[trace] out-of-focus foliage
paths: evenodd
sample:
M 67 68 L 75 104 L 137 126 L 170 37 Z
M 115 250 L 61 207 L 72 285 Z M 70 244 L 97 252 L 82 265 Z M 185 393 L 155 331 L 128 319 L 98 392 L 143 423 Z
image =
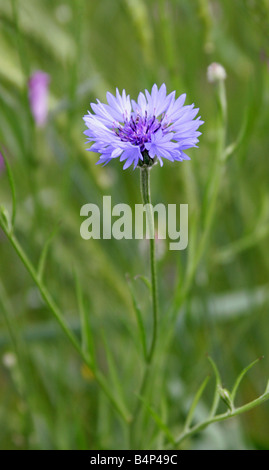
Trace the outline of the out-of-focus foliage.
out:
M 269 118 L 269 6 L 267 0 L 195 0 L 191 1 L 179 0 L 99 0 L 0 0 L 0 142 L 9 160 L 14 175 L 18 205 L 17 210 L 16 233 L 33 262 L 37 264 L 42 248 L 52 231 L 57 230 L 49 247 L 44 276 L 51 293 L 64 312 L 75 333 L 79 335 L 79 317 L 75 290 L 74 270 L 78 275 L 92 324 L 99 363 L 102 369 L 109 372 L 110 360 L 105 351 L 107 342 L 126 392 L 127 407 L 131 403 L 141 375 L 141 360 L 135 339 L 137 329 L 133 307 L 125 276 L 148 275 L 148 262 L 144 242 L 136 240 L 83 240 L 80 236 L 80 207 L 89 201 L 102 206 L 102 195 L 111 195 L 113 204 L 124 202 L 131 205 L 140 202 L 139 171 L 123 171 L 119 160 L 105 167 L 95 166 L 98 157 L 86 151 L 82 117 L 96 99 L 105 100 L 106 91 L 114 92 L 117 86 L 136 97 L 140 90 L 165 82 L 169 91 L 186 92 L 188 104 L 196 103 L 204 122 L 199 148 L 189 152 L 191 162 L 165 164 L 163 168 L 156 167 L 152 176 L 152 203 L 189 203 L 189 229 L 196 214 L 201 225 L 205 209 L 201 203 L 215 162 L 216 122 L 216 104 L 213 84 L 207 83 L 206 70 L 211 62 L 216 61 L 225 66 L 228 109 L 228 142 L 232 143 L 240 137 L 240 145 L 227 162 L 218 199 L 217 213 L 207 250 L 199 265 L 191 291 L 179 315 L 169 354 L 162 358 L 164 373 L 158 384 L 157 393 L 163 397 L 162 409 L 164 417 L 169 416 L 170 424 L 179 430 L 190 400 L 209 369 L 206 353 L 214 357 L 229 387 L 242 368 L 262 354 L 265 359 L 249 373 L 240 387 L 242 402 L 258 396 L 265 386 L 269 367 L 268 319 L 269 254 L 268 250 L 269 216 L 268 126 Z M 125 431 L 98 387 L 91 372 L 80 360 L 51 317 L 25 269 L 1 231 L 0 239 L 0 449 L 121 449 L 127 445 Z M 231 422 L 217 424 L 185 443 L 186 448 L 269 449 L 268 403 Z M 178 273 L 184 278 L 187 253 L 170 251 L 164 240 L 158 261 L 159 277 L 160 313 L 164 316 L 173 296 Z M 50 75 L 49 121 L 44 129 L 36 129 L 29 108 L 27 90 L 28 79 L 35 70 L 42 70 Z M 145 286 L 137 281 L 136 290 L 146 322 L 150 328 L 150 307 Z M 11 197 L 6 170 L 0 172 L 0 204 L 11 207 Z M 211 389 L 197 411 L 202 417 L 209 406 Z

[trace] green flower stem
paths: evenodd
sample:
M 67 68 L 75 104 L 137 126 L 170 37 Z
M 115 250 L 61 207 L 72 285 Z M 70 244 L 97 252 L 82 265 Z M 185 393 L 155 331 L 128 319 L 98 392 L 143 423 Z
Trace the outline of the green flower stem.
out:
M 151 278 L 152 303 L 153 315 L 153 329 L 152 340 L 150 350 L 148 355 L 147 362 L 150 363 L 152 359 L 157 339 L 158 319 L 158 310 L 157 287 L 156 260 L 155 251 L 155 244 L 154 221 L 154 215 L 152 206 L 151 202 L 150 185 L 150 167 L 142 167 L 140 171 L 140 183 L 142 199 L 143 203 L 146 207 L 147 221 L 149 229 L 150 243 L 150 256 Z
M 136 448 L 135 445 L 134 433 L 136 424 L 143 408 L 143 404 L 141 400 L 144 396 L 152 371 L 152 365 L 156 349 L 156 345 L 158 334 L 158 307 L 157 284 L 156 262 L 155 249 L 154 217 L 153 207 L 151 203 L 150 184 L 150 168 L 146 166 L 140 167 L 140 185 L 142 200 L 145 207 L 146 213 L 149 237 L 150 237 L 150 258 L 151 280 L 152 305 L 153 321 L 153 329 L 151 342 L 149 351 L 146 357 L 146 362 L 140 388 L 134 410 L 133 417 L 130 427 L 130 444 L 131 448 Z
M 51 296 L 43 282 L 40 278 L 37 271 L 32 264 L 12 231 L 9 229 L 6 221 L 1 212 L 0 215 L 0 225 L 14 249 L 37 286 L 46 304 L 52 313 L 65 334 L 88 367 L 92 369 L 93 365 L 86 352 L 84 352 L 77 339 L 70 329 L 65 320 L 62 313 Z M 105 394 L 117 412 L 126 423 L 130 421 L 130 416 L 121 403 L 118 402 L 111 392 L 109 387 L 100 371 L 99 371 L 94 368 L 93 373 L 98 384 Z

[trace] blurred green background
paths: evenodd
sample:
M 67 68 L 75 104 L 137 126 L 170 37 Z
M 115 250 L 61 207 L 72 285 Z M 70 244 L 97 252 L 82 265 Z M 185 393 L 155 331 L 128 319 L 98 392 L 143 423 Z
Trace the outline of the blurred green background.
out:
M 214 60 L 225 66 L 228 109 L 228 144 L 241 135 L 240 146 L 227 163 L 218 198 L 218 206 L 209 244 L 197 271 L 191 291 L 179 317 L 169 353 L 164 360 L 165 373 L 158 387 L 170 429 L 179 429 L 191 397 L 210 369 L 205 354 L 210 353 L 219 366 L 225 385 L 229 388 L 242 368 L 261 355 L 265 357 L 245 378 L 240 388 L 241 403 L 254 398 L 263 392 L 269 373 L 268 309 L 269 239 L 269 136 L 269 2 L 265 0 L 99 0 L 0 0 L 0 139 L 13 171 L 18 202 L 16 228 L 18 238 L 35 265 L 46 240 L 57 226 L 57 231 L 49 250 L 45 274 L 46 284 L 76 333 L 80 332 L 73 269 L 77 270 L 91 319 L 100 367 L 106 372 L 108 365 L 104 342 L 112 353 L 130 404 L 140 379 L 141 361 L 133 336 L 137 328 L 125 275 L 148 274 L 148 261 L 145 255 L 145 244 L 136 240 L 82 240 L 80 236 L 80 207 L 90 201 L 101 206 L 103 195 L 112 195 L 112 203 L 140 204 L 139 172 L 129 169 L 123 172 L 121 163 L 116 160 L 104 168 L 95 165 L 98 156 L 86 151 L 83 116 L 97 98 L 104 102 L 106 92 L 125 89 L 135 100 L 140 90 L 165 82 L 169 91 L 187 92 L 187 104 L 195 103 L 204 122 L 199 147 L 188 152 L 192 161 L 179 164 L 166 161 L 163 168 L 157 166 L 152 174 L 152 203 L 188 203 L 190 215 L 198 214 L 202 222 L 202 199 L 215 161 L 217 108 L 214 86 L 207 81 L 207 68 Z M 0 449 L 120 449 L 126 447 L 125 432 L 94 380 L 91 371 L 84 365 L 53 320 L 28 274 L 2 232 L 0 239 Z M 238 418 L 212 426 L 184 444 L 187 449 L 269 449 L 269 404 L 264 405 Z M 160 312 L 164 315 L 173 298 L 177 271 L 184 277 L 187 252 L 171 252 L 164 240 L 158 252 Z M 49 119 L 44 129 L 37 129 L 30 112 L 27 93 L 28 78 L 38 69 L 50 74 L 49 103 Z M 0 172 L 0 202 L 10 209 L 11 197 L 6 170 Z M 137 287 L 145 318 L 150 317 L 150 307 L 144 286 Z M 210 405 L 211 391 L 210 387 L 197 411 L 202 416 Z M 12 346 L 17 343 L 17 356 Z

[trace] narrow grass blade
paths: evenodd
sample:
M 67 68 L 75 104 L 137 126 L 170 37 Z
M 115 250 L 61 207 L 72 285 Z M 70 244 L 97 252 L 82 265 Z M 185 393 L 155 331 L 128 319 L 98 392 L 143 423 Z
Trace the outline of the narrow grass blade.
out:
M 251 363 L 245 368 L 243 370 L 239 375 L 235 382 L 234 386 L 231 393 L 231 397 L 232 403 L 234 402 L 237 391 L 240 384 L 243 378 L 248 371 L 256 364 L 262 359 L 262 357 L 257 359 Z
M 16 214 L 16 194 L 14 180 L 10 165 L 4 151 L 2 146 L 0 146 L 0 151 L 3 157 L 5 164 L 7 172 L 7 174 L 11 190 L 12 198 L 12 209 L 11 224 L 12 230 L 14 227 L 15 220 Z
M 145 276 L 141 275 L 136 275 L 134 278 L 134 280 L 138 280 L 137 279 L 141 280 L 150 291 L 151 293 L 152 287 L 150 280 Z
M 110 377 L 113 385 L 113 389 L 116 394 L 119 403 L 121 403 L 121 407 L 125 412 L 126 415 L 127 413 L 127 409 L 125 404 L 125 400 L 123 392 L 122 382 L 119 377 L 118 370 L 115 363 L 115 360 L 110 349 L 105 336 L 104 331 L 102 332 L 103 342 L 105 349 L 107 361 Z
M 48 238 L 43 248 L 40 256 L 37 270 L 37 274 L 40 281 L 42 281 L 43 277 L 44 270 L 48 252 L 50 245 L 59 228 L 58 225 L 51 233 Z
M 208 355 L 208 359 L 211 364 L 215 375 L 216 381 L 214 396 L 212 405 L 211 410 L 209 416 L 211 417 L 215 416 L 218 406 L 220 398 L 219 389 L 222 388 L 221 378 L 217 367 L 215 363 L 211 357 L 209 356 Z
M 175 441 L 174 437 L 171 432 L 167 425 L 166 425 L 158 414 L 142 397 L 138 397 L 143 403 L 145 407 L 150 414 L 153 418 L 159 428 L 166 436 L 169 441 L 172 445 L 175 445 Z
M 193 416 L 196 408 L 204 390 L 207 384 L 210 377 L 208 376 L 207 376 L 202 383 L 197 392 L 193 400 L 188 414 L 186 419 L 184 429 L 185 431 L 188 430 L 192 422 Z

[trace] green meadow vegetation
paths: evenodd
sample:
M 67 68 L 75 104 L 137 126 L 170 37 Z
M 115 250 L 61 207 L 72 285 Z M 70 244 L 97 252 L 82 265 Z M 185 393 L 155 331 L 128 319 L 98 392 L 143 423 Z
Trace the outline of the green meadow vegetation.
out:
M 269 449 L 269 409 L 267 384 L 269 375 L 269 0 L 0 0 L 0 266 L 0 449 L 210 449 Z M 186 104 L 195 104 L 203 121 L 199 147 L 186 152 L 192 160 L 181 162 L 165 161 L 151 169 L 151 196 L 153 204 L 188 204 L 189 245 L 184 251 L 169 251 L 169 239 L 156 241 L 157 280 L 159 311 L 158 339 L 153 360 L 146 362 L 154 325 L 152 319 L 149 244 L 146 240 L 82 239 L 80 209 L 86 202 L 102 206 L 103 196 L 111 196 L 112 204 L 125 203 L 132 207 L 141 203 L 139 169 L 122 170 L 123 164 L 116 158 L 106 166 L 96 165 L 98 155 L 87 151 L 83 117 L 97 99 L 105 103 L 107 91 L 124 90 L 135 100 L 140 92 L 154 85 L 166 84 L 168 92 L 187 93 Z M 28 91 L 29 79 L 38 69 L 49 75 L 47 122 L 38 128 L 31 112 Z M 212 62 L 222 64 L 228 76 L 220 83 L 211 83 L 206 73 Z

